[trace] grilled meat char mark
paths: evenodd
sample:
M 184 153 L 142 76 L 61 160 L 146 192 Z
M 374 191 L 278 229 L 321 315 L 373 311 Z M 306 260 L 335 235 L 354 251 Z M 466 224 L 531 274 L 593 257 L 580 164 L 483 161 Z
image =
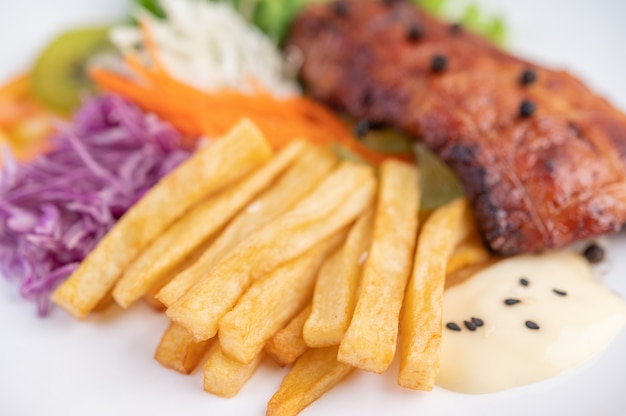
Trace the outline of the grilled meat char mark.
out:
M 462 182 L 485 240 L 492 250 L 504 254 L 538 251 L 560 247 L 572 242 L 600 234 L 617 231 L 626 220 L 626 116 L 567 72 L 550 70 L 507 54 L 475 35 L 437 21 L 407 2 L 393 1 L 344 0 L 339 14 L 336 3 L 309 6 L 294 23 L 287 44 L 301 50 L 304 58 L 301 75 L 311 95 L 360 119 L 392 125 L 420 139 L 450 165 Z

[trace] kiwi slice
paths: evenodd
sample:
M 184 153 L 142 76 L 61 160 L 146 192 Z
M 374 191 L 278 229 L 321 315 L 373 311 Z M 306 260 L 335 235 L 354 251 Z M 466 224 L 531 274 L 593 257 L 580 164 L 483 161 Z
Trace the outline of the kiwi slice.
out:
M 109 26 L 76 29 L 63 33 L 57 37 L 45 48 L 36 61 L 32 73 L 32 88 L 35 95 L 41 102 L 62 113 L 68 113 L 79 105 L 81 95 L 92 90 L 93 86 L 87 74 L 87 62 L 96 54 L 111 47 L 108 38 Z

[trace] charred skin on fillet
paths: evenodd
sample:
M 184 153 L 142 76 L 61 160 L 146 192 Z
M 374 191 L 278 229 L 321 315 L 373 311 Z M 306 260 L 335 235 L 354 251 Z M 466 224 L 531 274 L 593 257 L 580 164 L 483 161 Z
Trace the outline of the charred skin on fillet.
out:
M 301 75 L 312 96 L 357 118 L 394 126 L 420 139 L 452 167 L 462 182 L 486 242 L 496 253 L 511 254 L 557 248 L 581 239 L 618 230 L 626 220 L 626 116 L 567 72 L 551 70 L 507 54 L 475 35 L 437 21 L 407 2 L 349 0 L 341 2 L 342 13 L 337 13 L 337 3 L 310 5 L 294 23 L 286 45 L 300 49 L 304 57 Z

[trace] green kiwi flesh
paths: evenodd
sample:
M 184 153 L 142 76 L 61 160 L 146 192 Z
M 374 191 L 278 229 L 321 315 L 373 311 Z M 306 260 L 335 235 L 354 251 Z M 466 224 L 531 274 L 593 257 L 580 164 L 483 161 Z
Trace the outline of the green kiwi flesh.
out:
M 108 37 L 109 27 L 102 26 L 77 29 L 71 30 L 61 34 L 57 37 L 45 48 L 36 61 L 32 73 L 32 86 L 35 96 L 45 104 L 58 111 L 67 113 L 79 106 L 81 95 L 92 90 L 92 84 L 87 75 L 87 63 L 95 54 L 109 47 Z

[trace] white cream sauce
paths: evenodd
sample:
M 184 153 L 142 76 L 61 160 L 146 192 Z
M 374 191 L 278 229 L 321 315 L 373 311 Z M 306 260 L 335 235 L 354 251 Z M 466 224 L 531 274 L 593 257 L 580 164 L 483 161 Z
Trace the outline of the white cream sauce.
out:
M 504 260 L 478 273 L 466 281 L 446 291 L 444 295 L 443 328 L 441 368 L 436 384 L 446 389 L 467 393 L 490 393 L 528 384 L 550 378 L 579 365 L 604 349 L 626 325 L 626 302 L 595 280 L 590 266 L 582 256 L 568 251 L 536 255 L 523 255 Z M 466 327 L 465 321 L 470 322 L 476 317 L 484 323 L 472 331 Z M 449 323 L 455 323 L 462 330 L 456 331 L 445 327 Z M 534 323 L 539 329 L 531 329 Z

